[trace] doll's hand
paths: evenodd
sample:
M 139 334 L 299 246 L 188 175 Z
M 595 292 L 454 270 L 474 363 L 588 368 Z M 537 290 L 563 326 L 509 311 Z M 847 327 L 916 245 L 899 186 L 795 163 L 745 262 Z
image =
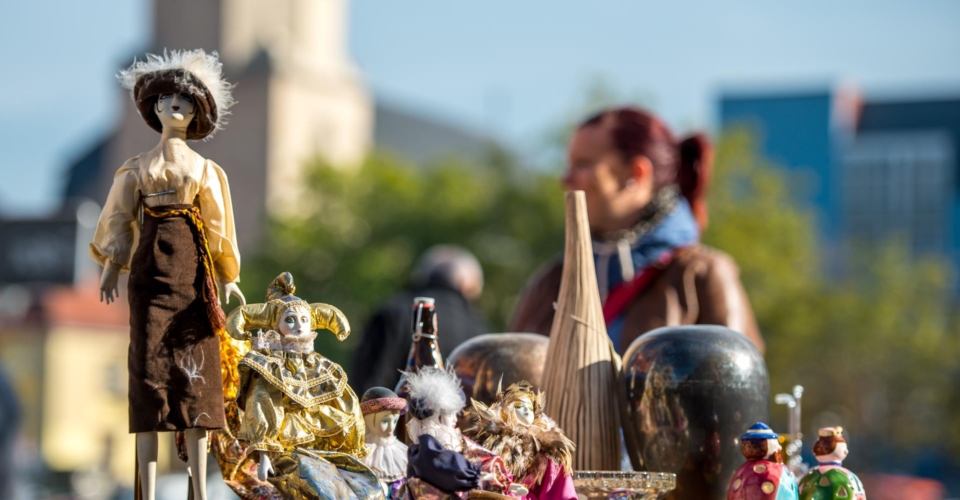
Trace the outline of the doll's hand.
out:
M 100 301 L 109 304 L 119 298 L 118 286 L 119 270 L 119 266 L 111 261 L 105 265 L 102 273 L 100 285 Z
M 523 484 L 517 483 L 512 483 L 509 488 L 510 493 L 521 497 L 525 496 L 530 491 Z
M 266 481 L 269 474 L 274 472 L 270 459 L 267 453 L 262 451 L 258 454 L 260 455 L 260 460 L 258 468 L 258 479 L 261 481 Z
M 225 304 L 229 304 L 230 298 L 231 295 L 237 297 L 241 305 L 246 305 L 246 300 L 236 283 L 231 282 L 223 284 L 223 290 L 224 294 Z

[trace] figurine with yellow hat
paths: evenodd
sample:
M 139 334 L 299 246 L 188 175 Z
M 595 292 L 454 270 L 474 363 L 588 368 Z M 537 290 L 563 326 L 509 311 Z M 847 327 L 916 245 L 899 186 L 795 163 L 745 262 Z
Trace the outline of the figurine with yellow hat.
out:
M 837 499 L 866 500 L 865 490 L 859 478 L 841 464 L 849 452 L 842 427 L 830 427 L 819 429 L 817 442 L 813 446 L 814 453 L 818 461 L 818 465 L 810 470 L 803 478 L 800 483 L 800 499 L 805 500 L 830 500 Z
M 742 453 L 747 460 L 736 472 L 728 489 L 727 500 L 798 500 L 797 480 L 793 473 L 784 465 L 780 456 L 781 447 L 778 436 L 764 423 L 758 422 L 752 426 L 740 437 Z
M 292 274 L 284 272 L 271 283 L 264 303 L 242 305 L 227 317 L 227 330 L 234 339 L 251 342 L 251 348 L 239 362 L 239 388 L 236 402 L 242 413 L 236 435 L 246 449 L 256 456 L 259 480 L 269 482 L 283 497 L 307 500 L 362 499 L 384 499 L 384 493 L 378 478 L 362 460 L 368 452 L 364 442 L 365 427 L 359 399 L 348 384 L 344 370 L 337 364 L 314 351 L 315 328 L 331 331 L 341 341 L 350 334 L 349 322 L 340 310 L 328 304 L 310 303 L 293 295 L 295 291 Z

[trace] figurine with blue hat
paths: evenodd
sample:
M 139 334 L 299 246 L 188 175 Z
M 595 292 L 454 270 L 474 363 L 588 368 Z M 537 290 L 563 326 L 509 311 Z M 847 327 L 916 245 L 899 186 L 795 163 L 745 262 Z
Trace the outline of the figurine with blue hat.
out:
M 799 496 L 796 477 L 784 464 L 780 456 L 781 447 L 778 435 L 766 424 L 759 422 L 750 427 L 740 438 L 742 453 L 748 461 L 737 470 L 728 489 L 727 500 L 798 500 Z

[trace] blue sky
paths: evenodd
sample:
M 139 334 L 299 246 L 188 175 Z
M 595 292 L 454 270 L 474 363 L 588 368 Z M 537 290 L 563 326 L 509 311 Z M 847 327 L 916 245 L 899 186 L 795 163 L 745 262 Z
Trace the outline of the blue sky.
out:
M 578 107 L 588 83 L 599 78 L 626 96 L 638 96 L 679 131 L 712 126 L 714 100 L 721 89 L 764 89 L 820 87 L 846 81 L 857 83 L 870 96 L 960 95 L 960 2 L 948 0 L 916 0 L 909 2 L 866 0 L 783 2 L 732 0 L 722 2 L 595 0 L 486 0 L 482 2 L 353 0 L 350 10 L 349 46 L 354 59 L 377 97 L 495 134 L 522 151 L 535 153 L 545 131 Z M 0 27 L 4 79 L 0 80 L 0 168 L 6 181 L 0 184 L 0 213 L 21 215 L 40 213 L 57 205 L 66 162 L 113 127 L 123 95 L 112 76 L 137 52 L 146 49 L 151 35 L 151 4 L 148 0 L 6 1 Z

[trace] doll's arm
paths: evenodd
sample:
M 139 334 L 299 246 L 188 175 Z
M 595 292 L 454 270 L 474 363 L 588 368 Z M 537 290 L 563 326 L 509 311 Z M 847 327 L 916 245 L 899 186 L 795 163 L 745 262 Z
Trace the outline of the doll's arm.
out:
M 266 481 L 268 477 L 269 473 L 274 472 L 270 458 L 268 453 L 261 451 L 259 453 L 258 476 L 259 481 Z
M 345 315 L 337 308 L 328 304 L 316 303 L 310 305 L 313 317 L 315 329 L 325 329 L 331 331 L 339 341 L 343 341 L 350 335 L 351 331 L 349 323 Z
M 138 179 L 138 158 L 133 158 L 125 163 L 117 172 L 100 216 L 93 239 L 89 246 L 90 255 L 97 263 L 106 268 L 112 262 L 116 272 L 129 271 L 130 262 L 133 248 L 139 228 L 138 216 L 139 210 L 140 189 Z
M 271 452 L 281 452 L 283 448 L 279 441 L 280 428 L 285 414 L 285 409 L 282 404 L 282 393 L 259 374 L 254 376 L 244 396 L 244 411 L 237 437 L 249 443 L 251 449 L 261 452 L 261 455 Z
M 219 282 L 223 284 L 239 282 L 240 256 L 236 243 L 237 239 L 231 197 L 227 177 L 221 168 L 212 161 L 207 160 L 202 186 L 198 194 L 200 209 L 212 259 L 215 265 Z

